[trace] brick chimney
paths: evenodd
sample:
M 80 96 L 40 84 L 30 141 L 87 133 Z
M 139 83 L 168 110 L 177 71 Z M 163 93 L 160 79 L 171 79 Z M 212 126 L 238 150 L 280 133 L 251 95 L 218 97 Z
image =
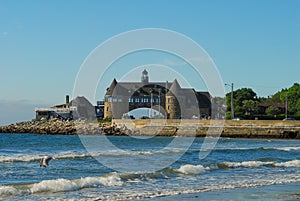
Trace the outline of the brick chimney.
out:
M 69 108 L 69 95 L 66 95 L 66 108 Z

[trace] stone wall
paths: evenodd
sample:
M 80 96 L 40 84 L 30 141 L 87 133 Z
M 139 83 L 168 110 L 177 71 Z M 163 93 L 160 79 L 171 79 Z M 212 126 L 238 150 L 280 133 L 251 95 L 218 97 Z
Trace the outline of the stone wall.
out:
M 54 118 L 48 121 L 31 121 L 18 123 L 0 127 L 0 133 L 26 133 L 49 134 L 87 134 L 110 135 L 123 135 L 146 136 L 189 136 L 204 137 L 208 136 L 215 137 L 221 135 L 221 137 L 240 138 L 267 138 L 290 139 L 300 139 L 300 121 L 239 121 L 197 120 L 157 120 L 146 119 L 142 120 L 113 120 L 112 123 L 101 123 L 85 121 L 63 121 Z
M 153 135 L 162 136 L 191 136 L 204 137 L 208 135 L 213 136 L 218 136 L 219 133 L 222 137 L 245 138 L 279 138 L 300 139 L 300 121 L 263 121 L 259 120 L 247 121 L 249 120 L 241 121 L 236 121 L 228 120 L 230 121 L 208 120 L 173 120 L 167 119 L 169 120 L 113 120 L 113 123 L 117 126 L 126 126 L 131 129 L 133 135 L 148 135 L 155 136 Z

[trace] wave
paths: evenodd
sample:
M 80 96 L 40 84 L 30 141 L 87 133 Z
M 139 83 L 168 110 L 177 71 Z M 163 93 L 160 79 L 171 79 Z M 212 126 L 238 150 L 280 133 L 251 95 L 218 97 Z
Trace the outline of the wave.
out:
M 115 186 L 119 186 L 123 185 L 119 174 L 115 173 L 113 173 L 100 177 L 88 177 L 77 179 L 67 179 L 61 178 L 53 180 L 44 180 L 40 182 L 32 184 L 25 184 L 13 186 L 0 186 L 0 197 L 6 197 L 22 195 L 26 195 L 40 193 L 54 193 L 61 192 L 76 191 L 85 188 L 101 187 L 102 186 L 106 187 Z
M 224 149 L 220 148 L 221 149 L 216 148 L 215 150 L 222 151 L 230 150 L 239 151 L 254 151 L 258 150 L 265 151 L 263 150 L 267 151 L 276 150 L 283 151 L 287 151 L 300 150 L 300 147 L 275 147 L 277 148 L 273 147 L 263 147 L 249 148 L 239 147 L 237 148 L 228 148 Z
M 192 165 L 188 164 L 186 165 L 182 165 L 180 168 L 176 169 L 175 170 L 181 173 L 189 175 L 197 174 L 201 174 L 206 172 L 207 171 L 211 169 L 209 167 L 205 167 L 201 165 Z
M 0 163 L 19 162 L 26 162 L 39 161 L 43 156 L 48 155 L 54 156 L 57 159 L 66 159 L 85 158 L 93 157 L 108 156 L 117 156 L 126 154 L 119 151 L 111 150 L 109 151 L 96 153 L 80 152 L 66 152 L 54 153 L 34 154 L 23 154 L 5 155 L 1 155 L 0 158 Z M 139 152 L 136 154 L 149 154 L 149 152 L 145 151 L 147 152 Z
M 234 162 L 222 162 L 218 164 L 218 167 L 221 168 L 237 168 L 241 167 L 250 168 L 257 168 L 263 166 L 283 167 L 300 167 L 300 160 L 292 160 L 290 161 L 283 162 L 269 161 L 252 161 Z
M 253 188 L 263 186 L 278 184 L 290 183 L 295 182 L 300 182 L 300 176 L 294 176 L 296 177 L 284 178 L 279 178 L 254 181 L 249 182 L 249 180 L 239 181 L 234 182 L 230 183 L 220 184 L 214 184 L 200 187 L 192 188 L 187 188 L 183 187 L 175 189 L 164 189 L 158 190 L 156 189 L 152 191 L 138 191 L 138 189 L 130 191 L 126 191 L 123 195 L 122 193 L 118 194 L 102 194 L 100 197 L 98 194 L 90 195 L 94 198 L 86 199 L 78 199 L 81 200 L 136 200 L 150 199 L 164 197 L 169 196 L 173 196 L 185 194 L 189 194 L 205 192 L 209 192 L 223 190 L 228 190 L 246 188 Z
M 281 167 L 300 167 L 300 160 L 291 160 L 291 161 L 276 163 L 275 162 L 274 166 Z
M 45 180 L 38 183 L 33 184 L 31 188 L 30 189 L 30 193 L 51 192 L 58 192 L 73 191 L 85 188 L 104 186 L 119 186 L 123 184 L 120 177 L 118 173 L 112 173 L 112 174 L 102 177 L 87 177 L 79 179 L 70 180 L 61 178 L 60 179 L 52 180 Z
M 23 184 L 0 186 L 0 197 L 8 197 L 12 196 L 25 195 L 47 193 L 67 192 L 71 191 L 75 191 L 86 188 L 93 188 L 115 186 L 121 186 L 125 183 L 138 182 L 143 182 L 148 180 L 157 179 L 163 179 L 171 177 L 175 177 L 185 175 L 190 175 L 203 174 L 210 169 L 201 165 L 195 165 L 187 164 L 181 166 L 178 168 L 166 168 L 162 170 L 153 172 L 138 172 L 116 173 L 111 173 L 103 176 L 95 177 L 86 177 L 78 179 L 70 179 L 60 178 L 52 180 L 44 180 L 36 183 L 30 184 Z
M 285 152 L 294 151 L 299 151 L 300 149 L 300 147 L 225 147 L 227 148 L 220 147 L 216 147 L 211 150 L 209 149 L 197 149 L 189 150 L 189 152 L 206 152 L 210 151 L 221 152 L 235 152 L 242 151 L 240 152 L 249 151 L 287 151 Z
M 194 175 L 203 174 L 210 170 L 210 168 L 209 167 L 205 167 L 201 165 L 197 165 L 185 164 L 187 165 L 183 165 L 178 168 L 176 168 L 168 167 L 158 171 L 154 171 L 146 172 L 148 171 L 129 172 L 125 172 L 120 174 L 122 181 L 129 182 L 141 182 L 149 180 L 158 179 L 167 179 L 177 177 L 183 177 L 186 175 Z
M 102 150 L 93 152 L 79 151 L 70 151 L 55 153 L 48 153 L 26 154 L 10 154 L 8 155 L 4 153 L 0 155 L 0 163 L 26 162 L 39 161 L 43 156 L 47 155 L 51 155 L 58 159 L 73 159 L 77 158 L 102 157 L 117 157 L 121 156 L 144 155 L 156 155 L 154 154 L 161 155 L 176 154 L 180 153 L 185 154 L 183 153 L 204 152 L 211 150 L 199 149 L 193 149 L 187 150 L 183 149 L 179 149 L 173 148 L 175 149 L 151 150 L 127 150 L 129 151 L 123 150 Z M 300 150 L 300 147 L 277 147 L 275 148 L 269 147 L 247 148 L 241 147 L 235 148 L 215 148 L 211 151 L 222 151 L 220 152 L 229 151 L 260 151 L 258 150 L 267 151 L 271 150 L 288 151 L 295 151 Z
M 172 154 L 180 152 L 184 153 L 184 151 L 175 149 L 171 149 L 169 150 L 161 150 L 155 151 L 145 150 L 141 151 L 135 150 L 108 150 L 97 152 L 79 152 L 75 151 L 75 152 L 71 151 L 55 153 L 50 153 L 28 154 L 20 154 L 4 155 L 0 155 L 0 163 L 4 163 L 23 162 L 29 162 L 38 161 L 43 157 L 46 155 L 54 156 L 57 159 L 67 159 L 86 158 L 95 157 L 93 158 L 102 157 L 117 157 L 124 156 L 145 155 L 149 155 L 160 154 L 158 155 Z
M 18 195 L 18 190 L 15 188 L 11 186 L 0 186 L 0 198 L 3 197 L 7 197 L 11 196 Z
M 300 147 L 278 147 L 280 148 L 276 148 L 274 149 L 285 151 L 299 150 L 300 150 Z
M 26 162 L 39 161 L 43 156 L 48 155 L 55 156 L 56 159 L 60 159 L 77 158 L 81 158 L 90 157 L 90 154 L 86 153 L 78 153 L 66 152 L 64 152 L 62 153 L 54 154 L 56 153 L 35 154 L 23 154 L 5 155 L 1 155 L 0 158 L 0 163 L 5 163 L 22 162 Z
M 176 177 L 185 177 L 185 175 L 191 175 L 204 174 L 211 169 L 202 165 L 196 165 L 186 164 L 176 168 L 166 168 L 162 170 L 154 172 L 143 172 L 111 173 L 103 176 L 93 177 L 87 177 L 76 179 L 70 179 L 60 178 L 52 180 L 45 180 L 31 184 L 23 184 L 0 186 L 0 198 L 29 195 L 41 195 L 62 192 L 78 191 L 82 189 L 91 188 L 102 188 L 116 186 L 127 186 L 134 182 L 138 182 L 147 183 L 149 180 L 152 184 L 153 179 L 164 179 L 169 177 L 167 176 Z M 227 189 L 246 188 L 269 185 L 279 183 L 295 182 L 300 181 L 300 175 L 294 175 L 289 177 L 283 176 L 272 179 L 252 180 L 232 181 L 225 184 L 221 183 L 207 184 L 208 186 L 187 189 L 183 186 L 178 189 L 167 189 L 158 191 L 155 189 L 139 192 L 134 190 L 131 192 L 127 191 L 123 194 L 103 194 L 101 199 L 106 200 L 123 200 L 147 198 L 153 198 L 163 196 L 169 196 L 181 194 L 193 193 L 222 190 Z M 300 160 L 291 160 L 293 161 L 279 162 L 266 162 L 256 161 L 234 162 L 230 162 L 235 168 L 242 164 L 248 167 L 257 167 L 261 165 L 268 164 L 281 167 L 300 167 Z M 99 196 L 99 192 L 97 189 L 98 194 L 93 196 L 93 200 Z M 223 162 L 227 164 L 229 168 L 229 162 Z

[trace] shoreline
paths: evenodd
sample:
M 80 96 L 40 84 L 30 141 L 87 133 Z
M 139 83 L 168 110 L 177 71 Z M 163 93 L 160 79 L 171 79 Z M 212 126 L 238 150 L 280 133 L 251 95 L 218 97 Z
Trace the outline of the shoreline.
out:
M 173 200 L 177 201 L 184 200 L 198 201 L 203 200 L 261 200 L 262 198 L 268 200 L 300 200 L 300 194 L 298 191 L 298 187 L 300 183 L 299 181 L 295 181 L 297 182 L 281 183 L 268 185 L 264 185 L 255 187 L 243 188 L 231 189 L 215 190 L 203 192 L 191 193 L 172 195 L 163 196 L 154 198 L 146 199 L 142 199 L 145 201 L 151 200 L 152 201 L 162 201 Z
M 81 134 L 104 135 L 114 135 L 119 136 L 123 135 L 132 136 L 168 136 L 197 137 L 204 137 L 209 136 L 218 138 L 221 132 L 221 137 L 228 138 L 251 138 L 274 139 L 300 139 L 300 121 L 285 121 L 275 120 L 271 121 L 265 120 L 246 120 L 238 121 L 228 120 L 224 121 L 218 120 L 168 120 L 164 119 L 160 120 L 156 119 L 142 120 L 125 120 L 117 119 L 110 122 L 100 123 L 84 121 L 63 121 L 56 119 L 52 119 L 47 121 L 38 121 L 34 120 L 25 122 L 21 122 L 5 126 L 0 126 L 0 133 L 21 133 L 44 134 L 51 134 L 74 135 Z

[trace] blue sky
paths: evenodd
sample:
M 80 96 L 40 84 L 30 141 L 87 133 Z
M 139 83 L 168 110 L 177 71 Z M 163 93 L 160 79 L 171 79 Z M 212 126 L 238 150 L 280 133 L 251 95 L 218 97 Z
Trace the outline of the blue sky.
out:
M 97 1 L 70 0 L 62 1 L 55 0 L 47 1 L 29 0 L 25 1 L 9 0 L 0 0 L 0 67 L 1 71 L 0 88 L 0 124 L 4 124 L 34 118 L 34 106 L 48 106 L 64 102 L 64 96 L 72 93 L 74 83 L 78 72 L 81 65 L 90 52 L 101 43 L 113 36 L 129 30 L 153 27 L 168 29 L 181 33 L 191 38 L 203 47 L 214 61 L 225 83 L 235 83 L 235 88 L 250 87 L 260 96 L 268 96 L 283 88 L 291 87 L 294 82 L 300 82 L 300 1 L 296 0 L 211 0 L 203 1 L 199 0 L 179 1 L 163 0 Z M 106 79 L 111 81 L 115 77 L 113 72 L 106 75 Z M 20 109 L 11 110 L 12 107 Z

